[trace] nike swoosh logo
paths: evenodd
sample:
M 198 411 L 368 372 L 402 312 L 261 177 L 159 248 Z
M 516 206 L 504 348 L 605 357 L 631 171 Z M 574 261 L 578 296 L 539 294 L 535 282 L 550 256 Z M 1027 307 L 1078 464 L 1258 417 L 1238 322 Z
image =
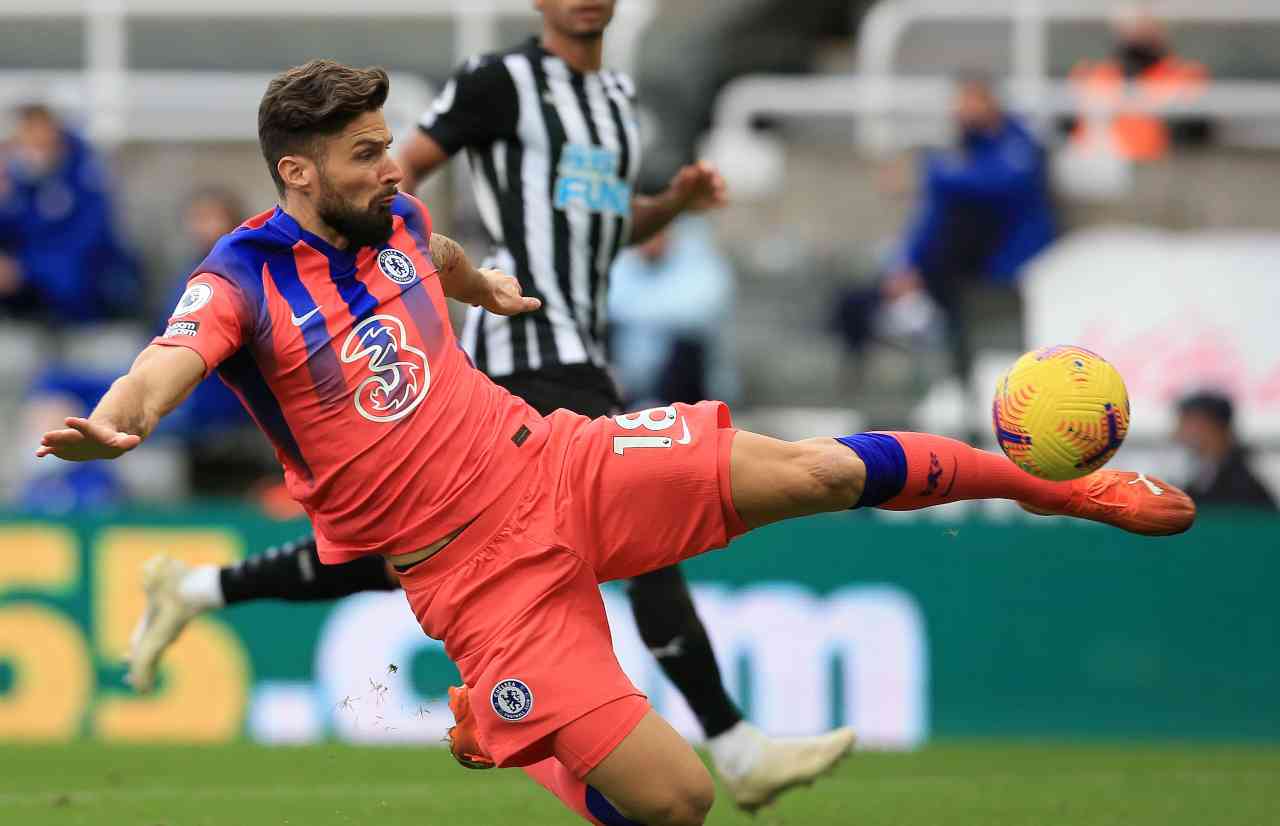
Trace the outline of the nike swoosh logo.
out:
M 310 318 L 320 311 L 320 307 L 317 307 L 312 310 L 301 317 L 296 315 L 291 315 L 292 323 L 296 326 L 300 327 Z
M 651 654 L 656 658 L 660 659 L 668 657 L 679 657 L 683 655 L 684 651 L 684 640 L 683 636 L 676 636 L 667 646 L 654 647 L 649 649 Z
M 683 438 L 676 440 L 676 444 L 685 445 L 690 443 L 691 439 L 691 435 L 687 423 L 687 419 L 682 418 L 683 432 Z

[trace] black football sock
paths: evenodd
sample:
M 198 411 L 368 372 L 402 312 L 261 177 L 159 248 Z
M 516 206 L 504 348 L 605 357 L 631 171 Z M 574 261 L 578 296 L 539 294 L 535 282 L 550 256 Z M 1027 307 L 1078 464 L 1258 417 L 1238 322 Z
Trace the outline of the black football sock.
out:
M 270 548 L 261 554 L 250 556 L 235 565 L 220 569 L 220 584 L 226 604 L 265 599 L 278 599 L 292 601 L 327 601 L 364 591 L 377 590 L 394 590 L 399 587 L 387 572 L 383 558 L 377 554 L 336 565 L 324 565 L 319 560 L 314 536 Z
M 657 659 L 666 675 L 686 699 L 709 739 L 730 729 L 744 718 L 727 694 L 705 628 L 697 615 L 684 577 L 678 567 L 672 566 L 632 579 L 629 586 L 631 604 L 640 637 Z

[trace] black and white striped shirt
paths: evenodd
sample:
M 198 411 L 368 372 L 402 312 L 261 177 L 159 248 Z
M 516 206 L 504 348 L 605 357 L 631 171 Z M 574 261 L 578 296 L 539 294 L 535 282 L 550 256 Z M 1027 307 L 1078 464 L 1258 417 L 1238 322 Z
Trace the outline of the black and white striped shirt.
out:
M 495 377 L 561 365 L 584 364 L 605 365 L 605 312 L 609 268 L 630 232 L 631 195 L 639 166 L 639 142 L 632 81 L 613 70 L 581 75 L 534 40 L 508 51 L 472 58 L 449 82 L 420 123 L 420 128 L 450 154 L 466 148 L 480 213 L 497 249 L 486 263 L 518 277 L 525 295 L 542 299 L 542 310 L 512 318 L 496 316 L 472 307 L 464 327 L 461 343 L 480 369 Z

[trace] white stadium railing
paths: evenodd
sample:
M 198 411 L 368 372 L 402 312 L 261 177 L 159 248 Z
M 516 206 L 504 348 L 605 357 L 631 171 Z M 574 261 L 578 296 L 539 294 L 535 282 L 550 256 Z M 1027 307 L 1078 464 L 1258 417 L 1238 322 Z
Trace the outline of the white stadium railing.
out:
M 272 75 L 268 73 L 141 71 L 124 72 L 108 91 L 83 71 L 54 72 L 0 72 L 0 106 L 36 98 L 62 112 L 77 116 L 96 142 L 107 147 L 123 142 L 256 141 L 256 116 L 259 101 Z M 391 73 L 391 93 L 385 109 L 389 125 L 395 134 L 403 134 L 430 104 L 433 90 L 421 77 L 411 74 Z
M 917 133 L 904 130 L 895 122 L 908 117 L 940 123 L 946 120 L 956 80 L 948 77 L 878 77 L 835 75 L 823 76 L 751 75 L 730 82 L 717 99 L 713 119 L 717 128 L 746 129 L 756 117 L 847 117 L 856 119 L 854 138 L 864 148 L 874 153 L 903 149 L 917 143 Z M 1222 118 L 1280 121 L 1280 84 L 1261 81 L 1215 82 L 1193 99 L 1142 105 L 1126 98 L 1123 105 L 1127 112 L 1142 107 L 1152 112 Z M 1038 112 L 1049 116 L 1088 114 L 1101 117 L 1110 114 L 1105 103 L 1081 100 L 1067 81 L 1028 82 L 1016 78 L 997 83 L 1010 107 L 1019 112 Z
M 82 115 L 86 129 L 94 140 L 109 146 L 128 140 L 254 140 L 256 106 L 269 75 L 215 71 L 161 72 L 132 70 L 128 64 L 128 22 L 138 18 L 190 18 L 193 26 L 206 19 L 389 17 L 449 20 L 454 22 L 454 59 L 500 47 L 499 23 L 512 19 L 537 20 L 532 0 L 274 0 L 269 4 L 253 0 L 44 0 L 32 3 L 0 2 L 0 20 L 22 18 L 83 18 L 85 63 L 80 71 L 46 72 L 0 71 L 0 106 L 37 97 L 67 111 Z M 621 0 L 608 35 L 611 62 L 623 69 L 632 69 L 641 31 L 655 13 L 655 0 Z M 430 101 L 430 88 L 418 77 L 393 74 L 393 93 L 387 109 L 394 126 L 412 123 Z
M 882 0 L 867 11 L 859 29 L 858 72 L 870 76 L 889 76 L 893 74 L 894 58 L 910 26 L 927 21 L 990 21 L 1011 23 L 1011 48 L 1014 75 L 1029 81 L 1048 78 L 1048 24 L 1057 21 L 1109 21 L 1127 5 L 1109 0 Z M 1244 21 L 1280 21 L 1280 5 L 1270 0 L 1163 0 L 1142 5 L 1163 20 L 1172 23 L 1238 23 Z
M 761 114 L 776 117 L 855 117 L 854 138 L 865 150 L 877 153 L 901 149 L 919 142 L 919 133 L 904 128 L 901 121 L 912 118 L 939 121 L 947 115 L 954 80 L 949 77 L 905 77 L 897 73 L 894 60 L 910 27 L 924 22 L 1010 22 L 1012 70 L 1002 87 L 1011 106 L 1043 125 L 1053 116 L 1081 113 L 1082 106 L 1068 84 L 1051 78 L 1048 63 L 1048 27 L 1055 21 L 1110 20 L 1121 5 L 1109 0 L 886 0 L 871 7 L 859 28 L 854 75 L 809 76 L 753 75 L 734 80 L 723 91 L 715 107 L 716 125 L 739 128 Z M 1280 122 L 1280 84 L 1264 82 L 1217 82 L 1203 96 L 1158 107 L 1162 111 L 1222 118 L 1254 119 Z M 1230 23 L 1280 20 L 1280 4 L 1270 0 L 1178 0 L 1147 5 L 1154 12 L 1169 22 Z M 1095 108 L 1093 114 L 1108 114 Z

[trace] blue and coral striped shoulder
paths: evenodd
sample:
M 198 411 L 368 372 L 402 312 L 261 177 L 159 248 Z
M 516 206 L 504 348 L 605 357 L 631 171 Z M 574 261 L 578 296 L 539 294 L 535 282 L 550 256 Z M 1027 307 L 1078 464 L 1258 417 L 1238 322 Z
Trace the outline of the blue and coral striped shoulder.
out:
M 269 223 L 278 211 L 278 207 L 251 217 L 239 227 L 221 238 L 202 262 L 194 269 L 193 274 L 206 273 L 218 276 L 235 286 L 255 311 L 261 311 L 266 298 L 262 280 L 264 265 L 273 258 L 291 249 L 294 241 Z
M 400 192 L 392 204 L 392 214 L 402 218 L 406 228 L 419 244 L 428 245 L 432 231 L 432 224 L 430 214 L 425 204 L 414 196 L 406 193 Z

